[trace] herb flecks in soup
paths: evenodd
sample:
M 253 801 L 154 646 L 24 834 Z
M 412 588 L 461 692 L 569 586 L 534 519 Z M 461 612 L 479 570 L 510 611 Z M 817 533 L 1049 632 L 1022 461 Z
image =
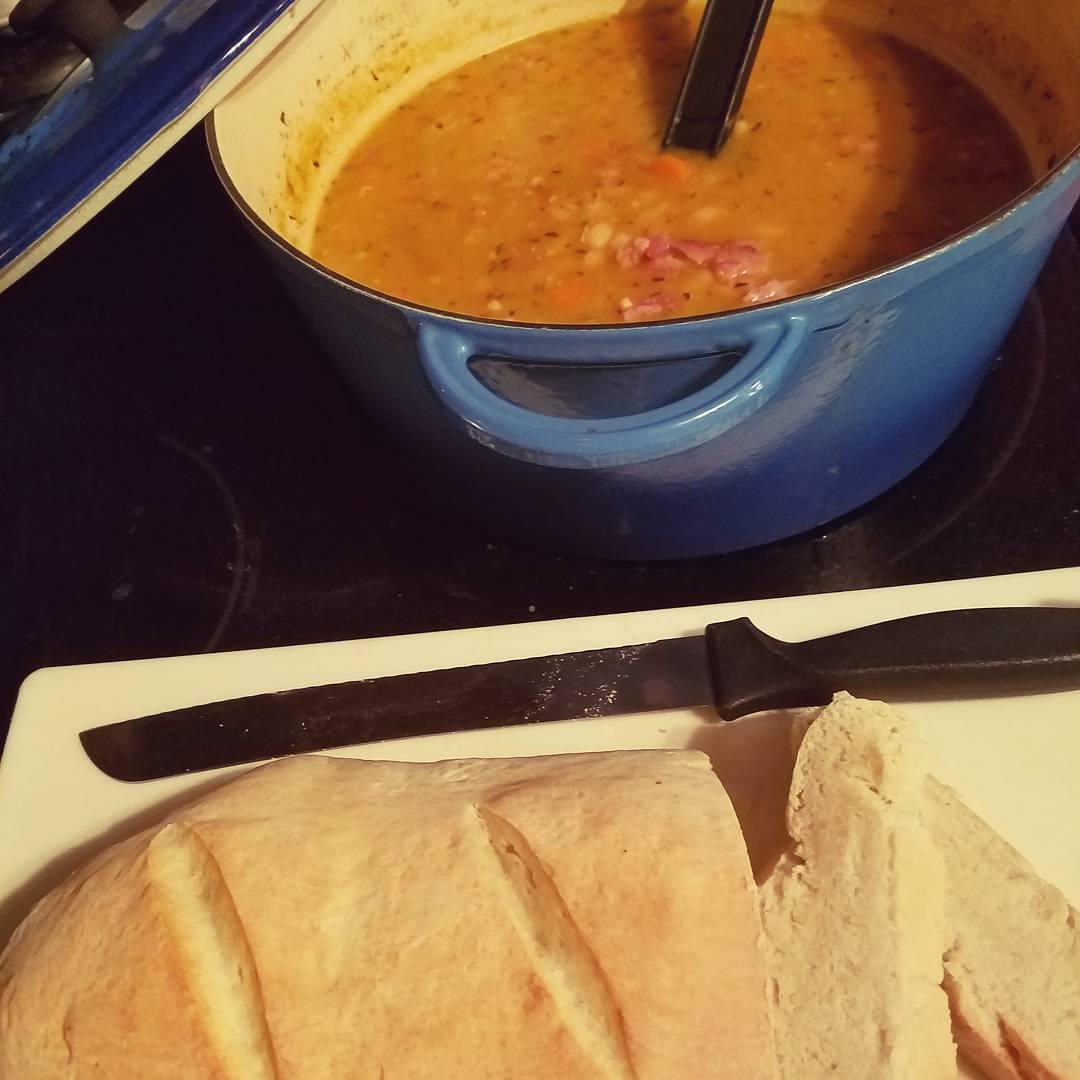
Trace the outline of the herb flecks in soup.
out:
M 934 59 L 886 35 L 829 20 L 785 14 L 772 15 L 733 136 L 718 158 L 657 151 L 692 39 L 694 21 L 681 11 L 610 18 L 547 33 L 484 56 L 425 88 L 368 135 L 335 178 L 316 225 L 314 257 L 352 279 L 397 297 L 461 313 L 530 322 L 617 322 L 683 317 L 765 302 L 846 279 L 929 247 L 1006 204 L 1028 184 L 1031 175 L 1017 138 L 981 91 Z

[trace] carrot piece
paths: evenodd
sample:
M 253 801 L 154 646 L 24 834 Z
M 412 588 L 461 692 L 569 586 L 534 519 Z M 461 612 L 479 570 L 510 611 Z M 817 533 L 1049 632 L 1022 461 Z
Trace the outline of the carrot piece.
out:
M 693 174 L 694 170 L 692 165 L 684 158 L 668 153 L 662 153 L 652 160 L 646 167 L 647 171 L 656 178 L 667 184 L 680 185 L 686 182 Z

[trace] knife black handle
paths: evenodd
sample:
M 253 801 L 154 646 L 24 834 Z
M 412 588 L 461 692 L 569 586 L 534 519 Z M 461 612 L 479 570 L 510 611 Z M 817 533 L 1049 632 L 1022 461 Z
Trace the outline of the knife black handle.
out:
M 846 690 L 857 696 L 891 698 L 986 696 L 1022 692 L 1059 690 L 1080 687 L 1080 607 L 1018 607 L 959 610 L 916 615 L 803 642 L 782 642 L 762 632 L 746 618 L 709 625 L 706 629 L 707 651 L 717 710 L 728 721 L 759 710 L 827 704 L 836 691 Z

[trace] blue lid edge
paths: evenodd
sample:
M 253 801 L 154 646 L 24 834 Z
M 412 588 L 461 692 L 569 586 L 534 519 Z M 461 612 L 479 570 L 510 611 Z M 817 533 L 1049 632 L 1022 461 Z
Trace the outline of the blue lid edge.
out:
M 217 77 L 294 3 L 290 0 L 170 0 L 143 26 L 114 46 L 89 78 L 60 95 L 25 131 L 0 145 L 0 270 L 33 246 L 170 124 L 182 116 Z

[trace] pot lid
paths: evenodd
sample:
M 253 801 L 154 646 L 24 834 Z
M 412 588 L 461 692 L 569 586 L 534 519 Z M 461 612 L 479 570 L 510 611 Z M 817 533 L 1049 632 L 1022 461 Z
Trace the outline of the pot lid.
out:
M 208 113 L 286 37 L 320 0 L 148 0 L 140 5 L 132 0 L 0 0 L 0 292 L 28 271 L 107 204 Z

